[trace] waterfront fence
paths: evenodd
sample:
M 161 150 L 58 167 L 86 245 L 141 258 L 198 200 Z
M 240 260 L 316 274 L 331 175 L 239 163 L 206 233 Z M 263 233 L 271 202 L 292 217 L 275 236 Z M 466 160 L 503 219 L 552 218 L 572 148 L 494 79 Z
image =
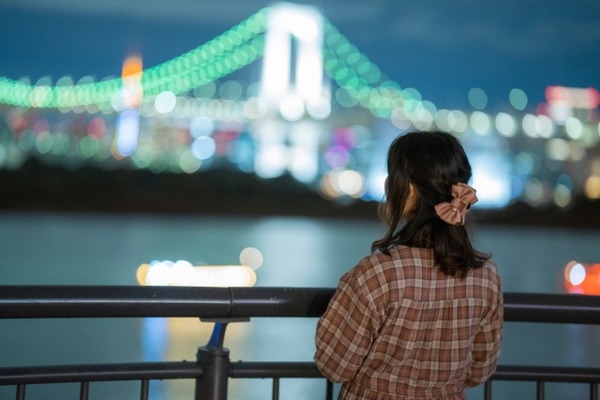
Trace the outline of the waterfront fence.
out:
M 80 383 L 79 400 L 88 400 L 90 383 L 105 381 L 140 381 L 140 400 L 149 399 L 149 384 L 150 380 L 181 379 L 195 379 L 195 400 L 226 400 L 229 379 L 272 378 L 272 399 L 279 399 L 280 379 L 285 378 L 323 378 L 313 362 L 231 362 L 228 351 L 224 346 L 227 325 L 232 322 L 247 321 L 251 318 L 265 317 L 316 318 L 323 313 L 335 289 L 327 288 L 277 288 L 273 287 L 227 288 L 102 286 L 0 286 L 0 319 L 56 318 L 105 318 L 192 317 L 215 323 L 210 341 L 198 349 L 197 362 L 153 362 L 89 365 L 13 367 L 0 367 L 0 385 L 15 386 L 16 400 L 26 400 L 26 386 L 35 384 L 76 382 Z M 587 324 L 600 325 L 600 297 L 562 294 L 505 293 L 504 315 L 507 322 L 521 322 Z M 537 400 L 545 399 L 545 384 L 549 382 L 577 382 L 589 385 L 589 399 L 598 400 L 598 386 L 600 382 L 600 368 L 499 365 L 497 371 L 484 387 L 484 400 L 492 400 L 492 386 L 494 381 L 522 381 L 535 382 Z M 333 398 L 333 384 L 325 380 L 324 398 Z

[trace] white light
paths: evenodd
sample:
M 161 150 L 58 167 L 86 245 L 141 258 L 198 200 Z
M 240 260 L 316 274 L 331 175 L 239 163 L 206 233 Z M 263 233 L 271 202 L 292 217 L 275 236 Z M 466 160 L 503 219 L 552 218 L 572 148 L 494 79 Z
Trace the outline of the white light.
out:
M 170 272 L 171 274 L 171 280 L 173 285 L 185 286 L 193 282 L 195 277 L 195 271 L 193 265 L 189 261 L 181 260 L 177 260 L 173 265 Z
M 504 156 L 485 151 L 474 153 L 470 156 L 473 169 L 473 185 L 477 190 L 477 196 L 479 200 L 476 204 L 477 207 L 502 207 L 508 204 L 511 199 L 511 188 L 510 163 L 506 160 Z
M 522 127 L 526 135 L 530 136 L 531 137 L 537 137 L 538 133 L 537 126 L 537 119 L 535 115 L 529 114 L 527 114 L 523 117 L 522 122 Z
M 426 130 L 430 129 L 434 121 L 434 116 L 432 112 L 424 107 L 420 106 L 414 110 L 411 116 L 411 120 L 415 127 L 419 129 Z
M 307 103 L 307 110 L 310 115 L 314 118 L 318 120 L 323 120 L 330 116 L 331 112 L 331 106 L 330 101 L 322 97 L 318 101 L 314 102 Z
M 169 91 L 165 91 L 157 95 L 154 102 L 155 108 L 158 113 L 165 114 L 169 113 L 174 110 L 175 106 L 176 106 L 177 100 L 176 96 L 173 92 Z
M 170 266 L 165 262 L 154 262 L 151 263 L 145 279 L 145 284 L 149 286 L 166 286 L 171 284 L 171 275 Z
M 261 97 L 265 99 L 269 106 L 276 105 L 280 98 L 286 94 L 288 90 L 290 80 L 291 58 L 291 49 L 290 38 L 275 25 L 271 26 L 274 22 L 270 18 L 269 27 L 266 34 L 262 76 Z
M 468 118 L 465 113 L 459 110 L 452 110 L 448 118 L 448 122 L 454 132 L 461 133 L 467 129 L 468 125 Z
M 576 286 L 580 284 L 585 280 L 586 276 L 586 271 L 584 267 L 579 263 L 577 263 L 571 267 L 569 273 L 569 280 L 572 284 Z
M 195 267 L 196 277 L 196 281 L 194 286 L 211 287 L 247 287 L 254 286 L 256 282 L 256 275 L 253 269 L 247 266 L 201 266 Z
M 180 260 L 174 263 L 168 260 L 163 261 L 154 261 L 149 264 L 141 264 L 136 273 L 138 281 L 141 285 L 154 286 L 180 286 L 203 287 L 245 287 L 254 286 L 256 282 L 256 274 L 251 266 L 241 265 L 197 266 L 193 266 L 188 261 Z
M 310 150 L 310 149 L 298 147 L 291 148 L 290 154 L 289 169 L 294 178 L 303 183 L 310 183 L 318 176 L 318 161 L 316 152 Z
M 450 119 L 450 111 L 445 109 L 440 109 L 442 110 L 438 110 L 435 116 L 435 122 L 438 127 L 442 130 L 446 131 L 450 131 L 454 124 L 454 122 L 451 126 Z M 455 122 L 455 120 L 452 121 Z
M 360 197 L 364 192 L 365 187 L 364 180 L 361 174 L 356 171 L 352 170 L 343 170 L 337 177 L 337 185 L 343 194 L 348 195 L 352 197 Z
M 470 124 L 473 130 L 477 133 L 484 135 L 488 135 L 491 125 L 490 118 L 484 113 L 480 111 L 476 111 L 471 114 L 470 120 Z
M 304 104 L 303 100 L 298 96 L 290 95 L 284 97 L 281 102 L 280 107 L 280 112 L 283 118 L 289 121 L 296 121 L 300 119 L 304 114 Z
M 504 136 L 509 137 L 513 137 L 516 132 L 516 122 L 514 118 L 509 114 L 502 112 L 496 115 L 495 121 L 495 125 L 498 132 Z
M 552 135 L 554 131 L 554 126 L 551 119 L 548 117 L 544 115 L 538 115 L 537 118 L 536 124 L 537 130 L 540 136 L 544 138 L 550 138 Z
M 566 119 L 565 128 L 568 136 L 576 140 L 581 138 L 583 133 L 583 127 L 581 121 L 574 117 L 570 117 Z
M 269 14 L 268 24 L 265 41 L 261 85 L 261 97 L 266 100 L 269 107 L 273 108 L 280 104 L 283 98 L 291 94 L 299 96 L 303 104 L 315 103 L 323 94 L 323 22 L 320 13 L 312 7 L 285 3 L 271 7 Z M 297 54 L 292 58 L 292 39 L 295 39 Z M 291 121 L 298 120 L 297 114 L 287 114 L 281 109 L 283 117 L 292 115 Z M 292 69 L 291 62 L 294 58 L 297 62 L 293 69 L 295 76 L 292 80 Z
M 263 263 L 263 256 L 261 252 L 257 249 L 253 247 L 247 247 L 241 251 L 239 259 L 241 264 L 249 267 L 255 270 L 261 267 Z
M 296 91 L 306 103 L 314 103 L 320 100 L 323 89 L 323 64 L 322 57 L 321 40 L 315 41 L 301 41 L 298 45 L 298 59 L 296 69 L 296 82 L 295 87 Z
M 255 161 L 255 171 L 257 175 L 263 178 L 271 178 L 279 176 L 284 173 L 287 163 L 287 150 L 285 146 L 279 143 L 266 143 L 259 147 Z

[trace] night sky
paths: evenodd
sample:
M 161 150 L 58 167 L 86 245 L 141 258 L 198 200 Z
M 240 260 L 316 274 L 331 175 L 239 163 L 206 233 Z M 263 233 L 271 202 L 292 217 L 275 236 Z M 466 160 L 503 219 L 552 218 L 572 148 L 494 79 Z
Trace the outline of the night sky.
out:
M 546 1 L 538 0 L 445 1 L 363 0 L 333 0 L 317 2 L 296 2 L 317 5 L 334 26 L 390 78 L 404 87 L 413 87 L 420 91 L 424 99 L 432 101 L 440 108 L 468 108 L 467 93 L 473 86 L 487 91 L 490 109 L 508 107 L 508 94 L 512 88 L 521 88 L 528 94 L 530 106 L 544 101 L 544 90 L 549 85 L 600 88 L 600 2 L 585 0 Z M 123 59 L 133 51 L 141 51 L 146 68 L 159 64 L 203 44 L 271 3 L 258 0 L 237 1 L 233 0 L 206 1 L 200 0 L 1 0 L 0 5 L 0 76 L 16 79 L 27 76 L 34 82 L 47 74 L 55 81 L 63 75 L 71 75 L 76 80 L 88 74 L 100 79 L 120 74 Z

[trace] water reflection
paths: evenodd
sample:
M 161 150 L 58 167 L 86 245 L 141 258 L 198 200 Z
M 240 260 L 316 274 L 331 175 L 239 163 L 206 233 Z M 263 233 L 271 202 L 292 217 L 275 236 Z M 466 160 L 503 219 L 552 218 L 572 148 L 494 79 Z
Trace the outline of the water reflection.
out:
M 301 218 L 234 218 L 20 214 L 0 215 L 0 281 L 5 285 L 30 284 L 82 284 L 137 285 L 135 274 L 140 263 L 152 259 L 186 259 L 196 264 L 238 264 L 241 250 L 251 246 L 261 252 L 264 264 L 256 272 L 258 286 L 333 287 L 341 274 L 369 252 L 370 242 L 384 232 L 378 221 L 353 221 Z M 197 348 L 207 342 L 213 325 L 194 319 L 159 319 L 0 320 L 0 363 L 4 366 L 119 362 L 194 360 Z M 480 226 L 474 235 L 480 249 L 492 252 L 500 270 L 506 292 L 564 292 L 562 284 L 564 266 L 573 259 L 591 263 L 600 261 L 599 231 Z M 501 364 L 597 366 L 600 350 L 596 344 L 600 329 L 594 326 L 507 323 Z M 229 324 L 225 345 L 231 350 L 231 360 L 259 361 L 263 360 L 310 361 L 314 350 L 313 339 L 316 319 L 256 318 L 250 322 Z M 326 389 L 322 380 L 285 380 L 281 381 L 281 398 L 299 400 L 321 397 Z M 269 398 L 271 380 L 232 380 L 229 399 L 249 400 Z M 152 382 L 152 399 L 193 399 L 194 382 L 182 381 Z M 117 389 L 126 400 L 139 397 L 139 383 L 91 384 L 93 399 L 113 399 Z M 534 384 L 494 383 L 494 399 L 534 397 Z M 28 399 L 76 397 L 77 386 L 43 385 L 28 391 Z M 566 399 L 585 398 L 588 389 L 583 385 L 560 385 L 547 387 L 547 398 Z M 0 388 L 0 398 L 13 398 L 15 388 Z M 469 392 L 469 398 L 480 399 L 480 388 Z

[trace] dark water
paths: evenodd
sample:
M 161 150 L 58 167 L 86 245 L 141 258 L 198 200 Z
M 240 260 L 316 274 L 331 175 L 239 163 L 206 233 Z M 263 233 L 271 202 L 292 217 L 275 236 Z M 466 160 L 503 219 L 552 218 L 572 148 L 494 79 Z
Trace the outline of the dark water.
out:
M 0 214 L 0 281 L 2 285 L 42 284 L 136 285 L 135 271 L 140 264 L 154 260 L 187 260 L 195 264 L 238 264 L 241 250 L 253 246 L 263 252 L 264 264 L 257 270 L 258 286 L 333 287 L 341 274 L 369 252 L 370 243 L 382 234 L 382 226 L 376 221 L 349 221 L 303 218 L 231 218 L 49 214 Z M 0 366 L 11 366 L 119 362 L 195 360 L 196 349 L 208 340 L 212 326 L 193 319 L 157 319 L 138 319 L 0 320 Z M 479 249 L 492 252 L 501 272 L 505 292 L 563 293 L 562 270 L 569 261 L 600 262 L 600 231 L 582 231 L 562 229 L 478 226 L 474 234 Z M 591 326 L 509 323 L 506 328 L 501 364 L 600 366 L 600 327 Z M 311 361 L 314 350 L 315 319 L 256 318 L 249 322 L 229 325 L 226 341 L 232 360 Z M 289 380 L 281 381 L 281 398 L 295 400 L 322 398 L 325 390 L 324 380 Z M 229 399 L 254 400 L 270 398 L 271 380 L 231 380 Z M 135 399 L 140 396 L 137 382 L 91 384 L 91 400 Z M 189 381 L 152 382 L 150 395 L 154 399 L 193 399 L 193 382 Z M 78 398 L 78 385 L 31 385 L 27 390 L 27 399 L 57 399 Z M 534 399 L 534 383 L 496 383 L 494 387 L 494 399 Z M 578 399 L 588 397 L 585 385 L 548 385 L 546 393 L 548 399 Z M 14 398 L 15 388 L 0 388 L 0 400 Z M 468 392 L 469 399 L 481 399 L 481 389 Z

